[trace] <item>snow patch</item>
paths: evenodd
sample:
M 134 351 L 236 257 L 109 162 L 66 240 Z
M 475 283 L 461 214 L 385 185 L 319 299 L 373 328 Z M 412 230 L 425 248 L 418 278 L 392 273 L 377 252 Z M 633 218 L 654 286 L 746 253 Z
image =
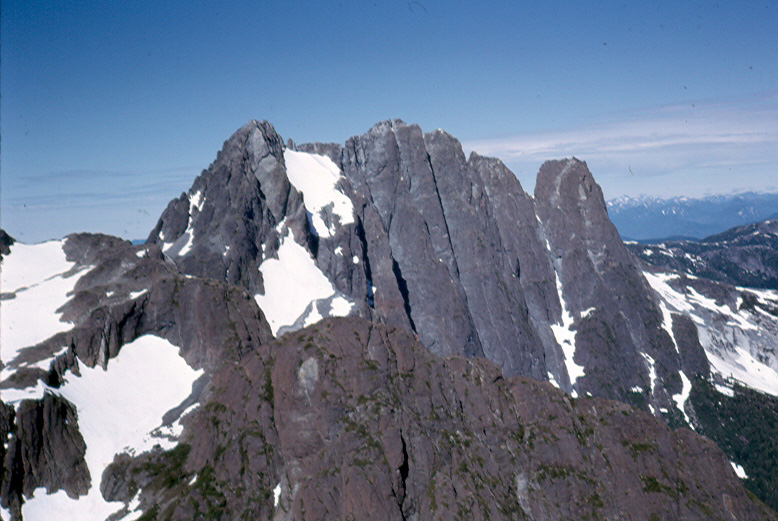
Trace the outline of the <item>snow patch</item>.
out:
M 357 255 L 355 255 L 352 257 L 352 261 L 355 265 L 359 264 L 359 259 Z
M 672 330 L 672 316 L 664 301 L 660 300 L 659 304 L 662 315 L 662 328 L 666 331 L 670 338 L 677 353 L 680 354 L 680 351 Z M 660 278 L 645 272 L 646 278 L 653 289 L 663 295 L 663 293 L 668 291 L 669 286 Z
M 193 244 L 194 232 L 190 225 L 184 234 L 186 238 L 186 242 L 179 251 L 178 254 L 180 256 L 186 255 L 190 251 Z
M 140 507 L 140 491 L 138 491 L 127 506 L 128 513 L 116 521 L 134 521 L 140 518 L 144 512 L 136 510 Z
M 290 182 L 297 190 L 303 194 L 305 207 L 311 214 L 312 225 L 316 234 L 321 237 L 332 237 L 337 229 L 334 223 L 327 227 L 322 218 L 322 213 L 327 206 L 332 206 L 332 213 L 339 218 L 340 225 L 350 224 L 354 222 L 354 209 L 351 200 L 337 188 L 337 183 L 344 178 L 340 170 L 330 158 L 322 155 L 294 151 L 286 149 L 283 154 L 287 170 L 287 176 Z
M 581 318 L 582 319 L 586 318 L 596 309 L 595 307 L 591 307 L 581 312 L 580 316 Z
M 685 411 L 685 404 L 689 396 L 692 389 L 691 383 L 683 371 L 679 371 L 679 375 L 682 381 L 682 389 L 681 393 L 673 395 L 672 398 L 676 405 L 683 415 L 685 420 L 691 427 L 693 431 L 694 429 L 690 419 Z
M 572 328 L 574 321 L 566 305 L 563 295 L 562 285 L 558 274 L 555 270 L 556 284 L 557 292 L 562 309 L 561 324 L 553 324 L 550 326 L 557 342 L 563 350 L 565 364 L 570 380 L 571 387 L 575 384 L 578 378 L 584 376 L 585 372 L 584 366 L 578 364 L 574 361 L 575 349 L 575 332 Z
M 279 503 L 281 491 L 281 483 L 279 482 L 276 486 L 273 491 L 274 497 L 274 508 L 277 508 Z
M 752 355 L 742 348 L 736 346 L 733 358 L 726 360 L 711 352 L 706 353 L 713 371 L 720 374 L 726 378 L 733 378 L 747 386 L 778 397 L 778 372 L 756 359 Z
M 143 289 L 143 290 L 135 292 L 131 292 L 129 293 L 129 297 L 132 301 L 139 297 L 147 293 L 149 289 Z
M 190 216 L 193 209 L 197 208 L 198 212 L 202 210 L 202 206 L 204 202 L 204 198 L 200 189 L 197 192 L 189 197 L 190 205 Z
M 87 495 L 74 501 L 63 490 L 48 496 L 42 488 L 23 505 L 23 516 L 27 519 L 49 519 L 52 512 L 56 512 L 58 521 L 66 521 L 88 519 L 104 519 L 120 509 L 117 502 L 107 503 L 101 495 L 99 481 L 105 467 L 112 462 L 115 454 L 122 452 L 139 453 L 150 449 L 157 443 L 167 450 L 175 446 L 175 442 L 149 437 L 149 433 L 160 425 L 163 415 L 188 397 L 193 383 L 204 371 L 191 369 L 179 355 L 177 347 L 158 337 L 147 335 L 123 346 L 117 358 L 109 360 L 107 368 L 80 366 L 81 378 L 68 372 L 64 386 L 55 391 L 77 407 L 79 428 L 86 444 L 85 459 L 93 481 Z
M 0 285 L 3 293 L 15 292 L 20 289 L 36 285 L 51 278 L 62 274 L 70 270 L 76 264 L 67 260 L 63 250 L 64 240 L 57 240 L 31 245 L 15 242 L 10 248 L 10 253 L 4 257 L 0 265 Z
M 16 243 L 12 245 L 10 254 L 4 257 L 0 266 L 0 287 L 4 293 L 15 293 L 14 297 L 0 301 L 0 331 L 1 345 L 0 356 L 6 365 L 16 359 L 21 349 L 38 344 L 58 333 L 70 330 L 74 324 L 61 321 L 61 314 L 56 311 L 66 303 L 81 275 L 92 267 L 86 267 L 73 274 L 68 274 L 76 264 L 68 261 L 62 248 L 64 241 L 51 241 L 46 243 L 31 245 Z M 7 379 L 16 369 L 6 366 L 0 373 L 0 381 Z
M 658 273 L 654 274 L 649 272 L 644 272 L 644 275 L 650 286 L 668 303 L 675 309 L 680 312 L 690 312 L 694 310 L 693 306 L 687 301 L 683 294 L 679 293 L 669 285 L 669 281 L 674 280 L 680 276 L 666 273 Z
M 353 308 L 354 304 L 343 297 L 339 296 L 332 299 L 331 303 L 330 316 L 344 317 L 348 316 Z
M 722 394 L 723 394 L 729 397 L 734 397 L 735 394 L 733 389 L 725 385 L 718 384 L 714 384 L 716 389 Z
M 730 461 L 730 463 L 738 478 L 742 479 L 746 479 L 749 477 L 748 476 L 742 466 L 734 462 Z
M 277 252 L 278 259 L 270 258 L 263 261 L 259 268 L 263 276 L 265 293 L 255 295 L 255 300 L 264 313 L 275 337 L 282 326 L 291 326 L 303 314 L 310 303 L 320 299 L 325 299 L 335 294 L 335 289 L 327 278 L 319 269 L 306 249 L 294 241 L 287 232 L 280 240 L 280 245 Z
M 652 397 L 656 386 L 657 376 L 655 365 L 655 360 L 649 355 L 645 353 L 640 353 L 646 361 L 648 365 L 650 380 L 650 393 Z M 655 410 L 653 406 L 649 400 L 648 406 L 652 414 L 655 414 Z
M 181 236 L 173 242 L 167 243 L 160 232 L 160 237 L 163 241 L 162 249 L 165 254 L 169 253 L 179 256 L 183 256 L 189 253 L 193 245 L 194 238 L 193 219 L 194 211 L 200 212 L 205 201 L 206 200 L 199 189 L 195 194 L 189 195 L 189 212 L 187 228 Z
M 314 302 L 311 310 L 304 320 L 303 326 L 306 327 L 313 324 L 318 322 L 324 318 L 318 311 L 317 307 Z

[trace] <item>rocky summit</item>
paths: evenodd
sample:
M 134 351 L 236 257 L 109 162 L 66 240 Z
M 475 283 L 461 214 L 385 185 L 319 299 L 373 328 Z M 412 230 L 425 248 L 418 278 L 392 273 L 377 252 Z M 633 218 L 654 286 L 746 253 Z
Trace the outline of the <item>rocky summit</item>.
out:
M 285 142 L 269 122 L 250 121 L 236 132 L 186 193 L 170 202 L 143 246 L 103 235 L 80 234 L 38 245 L 19 244 L 2 231 L 2 368 L 0 505 L 4 519 L 195 519 L 648 519 L 777 519 L 778 452 L 768 435 L 778 419 L 778 290 L 730 285 L 732 280 L 689 271 L 687 264 L 650 264 L 630 253 L 609 218 L 602 192 L 584 162 L 574 158 L 544 163 L 531 196 L 500 160 L 464 153 L 455 137 L 395 120 L 382 122 L 343 144 Z

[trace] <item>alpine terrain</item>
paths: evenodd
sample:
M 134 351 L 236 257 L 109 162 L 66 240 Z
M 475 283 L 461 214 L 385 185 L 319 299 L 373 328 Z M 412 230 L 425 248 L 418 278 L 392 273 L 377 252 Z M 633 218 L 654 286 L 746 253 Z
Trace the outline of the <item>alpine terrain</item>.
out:
M 463 152 L 458 140 L 441 130 L 428 133 L 396 119 L 380 123 L 343 144 L 285 142 L 269 122 L 250 121 L 228 139 L 214 161 L 180 197 L 170 202 L 143 245 L 100 234 L 75 234 L 57 241 L 26 246 L 2 232 L 0 430 L 3 436 L 0 499 L 3 519 L 140 519 L 413 520 L 442 519 L 777 520 L 778 495 L 778 288 L 774 283 L 775 241 L 752 245 L 738 235 L 709 240 L 704 251 L 625 245 L 610 220 L 601 190 L 584 162 L 574 158 L 543 163 L 532 196 L 499 160 Z M 706 270 L 693 261 L 651 263 L 658 256 L 704 258 Z M 771 274 L 748 279 L 733 272 L 760 270 Z

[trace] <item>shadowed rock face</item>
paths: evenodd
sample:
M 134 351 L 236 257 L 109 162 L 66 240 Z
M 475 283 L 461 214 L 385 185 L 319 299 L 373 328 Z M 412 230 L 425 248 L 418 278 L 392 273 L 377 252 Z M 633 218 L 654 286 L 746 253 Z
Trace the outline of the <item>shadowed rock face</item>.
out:
M 541 520 L 597 518 L 668 519 L 710 519 L 713 512 L 730 519 L 777 519 L 747 496 L 723 454 L 713 443 L 685 429 L 670 431 L 662 421 L 617 402 L 586 398 L 575 400 L 548 384 L 521 377 L 503 378 L 498 367 L 489 361 L 457 357 L 435 358 L 409 333 L 358 319 L 329 319 L 285 337 L 214 375 L 212 393 L 196 420 L 189 424 L 186 462 L 160 466 L 157 473 L 175 472 L 177 479 L 164 486 L 150 475 L 141 497 L 142 504 L 175 519 L 190 519 L 214 510 L 229 518 L 306 519 L 454 519 L 462 515 L 469 519 L 511 518 Z
M 90 484 L 90 475 L 84 459 L 85 443 L 78 429 L 77 415 L 75 406 L 59 396 L 47 392 L 41 400 L 23 401 L 14 415 L 13 408 L 2 405 L 6 420 L 0 420 L 3 427 L 3 439 L 8 441 L 3 457 L 3 478 L 0 482 L 0 493 L 4 499 L 3 504 L 18 506 L 22 494 L 29 496 L 39 487 L 44 487 L 49 493 L 63 488 L 73 498 L 88 491 Z
M 252 121 L 239 129 L 224 145 L 213 164 L 197 178 L 188 193 L 170 202 L 147 240 L 148 244 L 170 245 L 169 253 L 185 273 L 220 280 L 244 287 L 253 293 L 263 288 L 261 276 L 257 268 L 262 259 L 262 244 L 270 247 L 269 256 L 277 247 L 279 229 L 275 228 L 283 221 L 303 242 L 308 235 L 305 211 L 300 195 L 291 185 L 286 177 L 281 139 L 269 123 Z M 191 248 L 187 254 L 181 254 L 186 243 L 191 240 Z

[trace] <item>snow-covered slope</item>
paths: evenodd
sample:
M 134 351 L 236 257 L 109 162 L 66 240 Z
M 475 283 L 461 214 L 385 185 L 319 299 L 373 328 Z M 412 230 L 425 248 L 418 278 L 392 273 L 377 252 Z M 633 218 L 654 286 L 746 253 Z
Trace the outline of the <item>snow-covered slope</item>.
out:
M 25 348 L 33 346 L 61 332 L 71 329 L 74 325 L 62 320 L 60 309 L 69 299 L 77 281 L 88 268 L 74 269 L 76 263 L 68 261 L 62 248 L 65 241 L 50 241 L 45 243 L 30 245 L 16 243 L 11 246 L 10 254 L 6 255 L 0 264 L 0 340 L 0 358 L 4 366 L 0 373 L 0 384 L 13 377 L 16 367 L 28 365 L 21 351 Z M 26 397 L 39 396 L 40 388 L 23 391 L 0 390 L 0 398 L 7 403 Z M 43 369 L 48 369 L 48 364 L 61 353 L 59 349 L 45 358 L 35 360 L 36 364 Z
M 182 405 L 191 392 L 193 383 L 204 372 L 191 369 L 178 354 L 178 348 L 161 338 L 147 335 L 125 345 L 118 356 L 109 362 L 106 370 L 80 366 L 80 377 L 70 372 L 63 387 L 46 390 L 61 396 L 77 406 L 80 433 L 86 444 L 85 460 L 92 478 L 91 488 L 86 496 L 71 499 L 64 490 L 49 495 L 44 488 L 37 489 L 34 496 L 26 501 L 22 510 L 25 520 L 31 521 L 48 519 L 56 512 L 58 521 L 102 520 L 126 507 L 123 503 L 105 501 L 101 493 L 99 481 L 106 467 L 121 453 L 135 455 L 158 446 L 167 451 L 175 446 L 182 430 L 181 415 L 174 421 L 167 423 L 162 419 L 166 413 Z M 129 512 L 128 516 L 119 519 L 136 519 L 142 514 Z
M 705 351 L 716 386 L 723 394 L 732 395 L 731 385 L 735 382 L 778 397 L 778 355 L 775 350 L 778 345 L 778 291 L 727 286 L 678 272 L 645 271 L 645 276 L 661 300 L 661 306 L 669 312 L 686 314 L 694 322 L 700 342 Z

